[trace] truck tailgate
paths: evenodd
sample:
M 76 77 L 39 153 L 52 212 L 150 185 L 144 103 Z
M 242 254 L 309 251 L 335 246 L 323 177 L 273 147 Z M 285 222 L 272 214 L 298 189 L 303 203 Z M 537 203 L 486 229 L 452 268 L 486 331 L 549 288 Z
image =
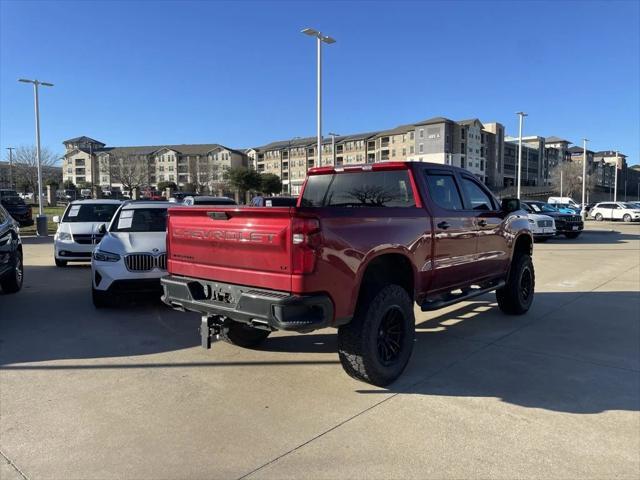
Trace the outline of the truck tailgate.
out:
M 167 247 L 168 271 L 172 274 L 230 283 L 287 291 L 291 290 L 291 230 L 292 216 L 290 208 L 232 207 L 203 206 L 171 208 L 169 212 L 167 228 Z

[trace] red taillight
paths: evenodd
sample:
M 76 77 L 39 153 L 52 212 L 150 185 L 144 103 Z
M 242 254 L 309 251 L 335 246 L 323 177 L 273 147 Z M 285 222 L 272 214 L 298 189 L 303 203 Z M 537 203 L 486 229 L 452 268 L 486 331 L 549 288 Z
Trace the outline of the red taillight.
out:
M 312 273 L 315 268 L 317 252 L 320 245 L 320 223 L 318 219 L 314 218 L 294 217 L 292 221 L 291 239 L 292 243 L 292 274 L 305 274 Z

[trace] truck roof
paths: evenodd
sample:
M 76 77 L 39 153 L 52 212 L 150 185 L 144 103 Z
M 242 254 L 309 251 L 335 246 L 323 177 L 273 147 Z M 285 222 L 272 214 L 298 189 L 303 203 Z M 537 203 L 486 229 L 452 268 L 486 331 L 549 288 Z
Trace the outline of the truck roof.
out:
M 468 171 L 458 167 L 430 162 L 402 161 L 389 161 L 370 164 L 351 165 L 339 167 L 332 166 L 316 167 L 309 169 L 308 175 L 318 175 L 336 173 L 355 171 L 375 171 L 394 170 L 409 169 L 418 165 L 426 165 L 434 168 L 447 169 L 453 171 L 468 172 Z

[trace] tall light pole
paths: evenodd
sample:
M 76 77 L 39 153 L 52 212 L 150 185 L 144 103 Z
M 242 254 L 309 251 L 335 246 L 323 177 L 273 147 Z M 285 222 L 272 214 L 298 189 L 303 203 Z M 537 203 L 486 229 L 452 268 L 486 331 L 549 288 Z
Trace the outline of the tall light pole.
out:
M 13 147 L 8 147 L 5 149 L 9 150 L 9 187 L 10 189 L 14 188 L 13 185 L 13 181 L 12 160 L 12 151 L 16 149 Z
M 521 180 L 522 158 L 522 133 L 524 117 L 529 116 L 524 112 L 516 112 L 519 117 L 519 135 L 518 158 L 517 185 L 517 198 L 520 199 L 521 195 Z
M 619 162 L 618 155 L 618 151 L 616 151 L 616 161 L 614 171 L 614 197 L 613 201 L 617 203 L 617 190 L 618 172 L 617 174 L 618 168 L 618 160 Z
M 38 185 L 37 191 L 38 196 L 39 214 L 37 218 L 37 234 L 43 236 L 47 236 L 46 218 L 43 214 L 42 199 L 42 175 L 41 158 L 40 135 L 39 104 L 38 89 L 39 85 L 50 87 L 54 86 L 52 83 L 42 82 L 36 79 L 32 80 L 28 79 L 19 79 L 18 81 L 20 82 L 33 84 L 34 88 L 35 123 L 36 131 L 36 151 L 37 163 Z M 41 225 L 44 225 L 44 229 L 41 231 Z M 38 220 L 44 217 L 44 220 Z
M 337 41 L 329 36 L 327 36 L 316 30 L 311 28 L 304 28 L 301 32 L 312 37 L 316 37 L 317 41 L 317 145 L 318 165 L 322 165 L 322 107 L 321 103 L 322 97 L 322 85 L 321 81 L 322 61 L 322 43 L 331 44 L 335 43 Z
M 336 136 L 339 136 L 339 134 L 331 132 L 329 132 L 330 137 L 331 135 L 332 141 L 332 152 L 333 164 L 335 167 L 336 163 L 336 159 L 335 140 Z
M 589 140 L 585 138 L 583 140 L 583 161 L 582 184 L 582 197 L 581 214 L 583 221 L 586 219 L 585 196 L 586 190 L 586 175 L 587 153 L 587 149 L 586 145 Z

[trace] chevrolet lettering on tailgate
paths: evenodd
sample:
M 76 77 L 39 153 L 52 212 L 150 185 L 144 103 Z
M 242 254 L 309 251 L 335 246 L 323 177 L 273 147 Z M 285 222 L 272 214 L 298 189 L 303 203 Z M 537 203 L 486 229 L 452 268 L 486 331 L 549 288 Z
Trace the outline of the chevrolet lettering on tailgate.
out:
M 232 242 L 246 242 L 271 244 L 276 236 L 275 234 L 269 233 L 246 231 L 235 231 L 214 229 L 190 228 L 177 228 L 172 231 L 172 237 L 177 238 L 185 238 L 207 240 L 227 241 Z

